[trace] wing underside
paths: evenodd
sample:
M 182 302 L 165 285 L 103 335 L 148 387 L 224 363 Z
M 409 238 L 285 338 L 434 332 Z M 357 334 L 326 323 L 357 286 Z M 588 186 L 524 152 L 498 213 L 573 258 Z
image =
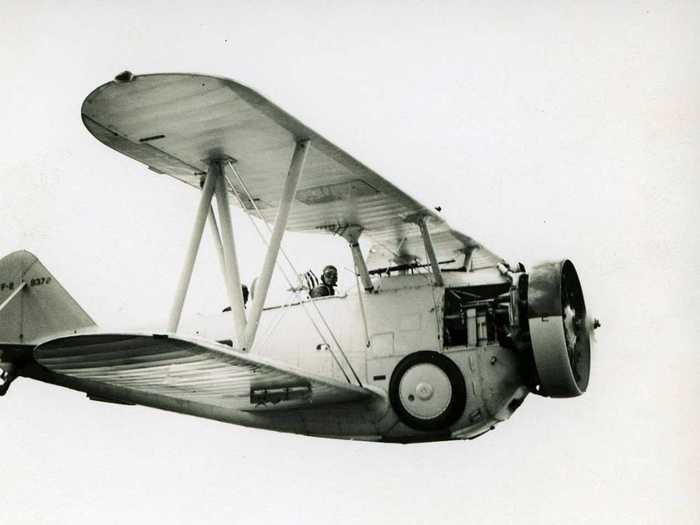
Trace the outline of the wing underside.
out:
M 295 408 L 370 399 L 374 394 L 363 388 L 316 376 L 233 350 L 222 344 L 173 336 L 133 334 L 86 334 L 55 339 L 37 346 L 33 356 L 39 364 L 52 372 L 80 381 L 109 385 L 145 393 L 227 409 L 250 411 Z
M 86 98 L 82 108 L 83 121 L 91 133 L 106 145 L 145 164 L 155 172 L 169 175 L 198 188 L 210 159 L 232 159 L 250 195 L 245 192 L 241 182 L 234 178 L 232 183 L 246 211 L 253 214 L 257 207 L 266 221 L 274 220 L 295 142 L 304 138 L 312 142 L 287 228 L 292 231 L 340 233 L 349 226 L 361 228 L 374 244 L 368 260 L 369 267 L 379 267 L 425 259 L 418 228 L 414 222 L 416 216 L 427 216 L 439 261 L 455 260 L 455 266 L 464 266 L 467 257 L 477 249 L 491 258 L 494 265 L 500 260 L 469 237 L 455 231 L 433 210 L 422 205 L 385 179 L 251 89 L 230 80 L 191 74 L 136 75 L 130 82 L 110 82 L 98 88 Z

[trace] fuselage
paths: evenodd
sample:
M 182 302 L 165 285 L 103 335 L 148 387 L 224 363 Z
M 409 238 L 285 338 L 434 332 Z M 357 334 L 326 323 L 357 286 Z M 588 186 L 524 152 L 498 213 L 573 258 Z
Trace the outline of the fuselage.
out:
M 314 408 L 313 417 L 304 418 L 302 410 L 297 416 L 298 433 L 361 439 L 412 441 L 472 437 L 482 433 L 509 417 L 529 392 L 520 377 L 518 358 L 513 349 L 504 347 L 496 340 L 495 331 L 478 325 L 476 315 L 464 325 L 464 334 L 451 329 L 452 317 L 459 315 L 450 306 L 450 290 L 471 290 L 474 295 L 487 291 L 487 296 L 508 290 L 510 283 L 494 268 L 471 272 L 444 272 L 445 287 L 435 286 L 429 273 L 375 277 L 373 293 L 359 292 L 354 288 L 337 295 L 268 307 L 264 310 L 252 353 L 289 365 L 314 375 L 360 384 L 381 393 L 388 401 L 367 406 Z M 466 403 L 463 412 L 448 428 L 421 429 L 411 428 L 402 421 L 388 398 L 392 373 L 403 359 L 418 352 L 434 352 L 444 356 L 456 365 L 464 379 Z M 183 324 L 181 333 L 228 343 L 233 340 L 233 321 L 229 311 Z M 265 427 L 275 413 L 271 410 L 266 416 Z M 287 420 L 288 414 L 278 410 L 278 416 Z

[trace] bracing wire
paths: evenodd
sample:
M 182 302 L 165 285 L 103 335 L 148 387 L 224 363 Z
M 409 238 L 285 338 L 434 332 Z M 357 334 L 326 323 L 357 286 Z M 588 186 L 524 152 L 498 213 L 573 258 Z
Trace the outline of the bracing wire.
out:
M 282 266 L 276 261 L 276 265 L 280 270 L 284 278 L 293 292 L 296 298 L 302 306 L 309 319 L 326 347 L 331 348 L 326 338 L 311 315 L 308 311 L 302 297 L 299 294 L 297 290 L 292 284 L 290 279 Z M 241 208 L 244 209 L 243 203 L 238 193 L 226 174 L 224 172 L 224 177 Z M 351 381 L 337 357 L 330 349 L 329 352 L 348 383 L 351 383 Z M 252 216 L 248 215 L 249 219 L 263 242 L 267 247 L 268 241 L 253 219 Z M 277 324 L 281 321 L 281 317 L 277 320 Z M 270 333 L 268 331 L 268 338 Z M 254 342 L 253 347 L 256 346 Z
M 335 344 L 352 373 L 359 386 L 363 386 L 362 383 L 347 356 L 343 350 L 333 331 L 328 324 L 325 318 L 314 301 L 310 301 L 319 317 L 328 331 Z M 227 161 L 228 166 L 236 177 L 257 215 L 265 225 L 271 235 L 271 229 L 268 223 L 264 219 L 250 192 L 242 178 L 233 165 L 231 161 Z M 295 267 L 286 253 L 283 247 L 280 246 L 280 250 L 295 275 L 299 275 Z M 226 179 L 232 187 L 232 191 L 236 193 L 230 180 L 226 176 Z M 290 280 L 286 278 L 284 271 L 283 274 L 292 287 Z M 301 304 L 306 304 L 306 301 L 301 301 Z M 242 209 L 246 209 L 241 204 Z
M 303 308 L 309 319 L 325 345 L 329 348 L 329 352 L 344 376 L 348 383 L 352 383 L 340 362 L 334 352 L 330 351 L 331 346 L 315 321 L 308 311 L 306 306 L 307 302 L 299 295 L 297 288 L 293 284 L 287 273 L 279 262 L 276 263 L 288 285 Z M 359 385 L 363 386 L 360 380 L 342 349 L 333 332 L 315 303 L 312 303 L 341 354 Z M 228 161 L 228 166 L 235 175 L 259 218 L 261 219 L 268 229 L 268 233 L 271 233 L 270 227 L 264 219 L 242 179 L 235 169 L 230 161 Z M 237 191 L 226 173 L 224 173 L 224 177 L 238 202 L 241 209 L 246 209 Z M 263 233 L 250 215 L 249 216 L 250 220 L 263 243 L 267 246 L 268 242 Z M 298 275 L 294 266 L 282 247 L 279 248 L 294 274 Z

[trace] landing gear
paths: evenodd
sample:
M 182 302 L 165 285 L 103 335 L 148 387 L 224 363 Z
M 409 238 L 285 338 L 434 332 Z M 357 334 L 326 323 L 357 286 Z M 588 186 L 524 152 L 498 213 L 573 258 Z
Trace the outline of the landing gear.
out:
M 448 357 L 435 352 L 423 351 L 409 355 L 399 362 L 392 375 L 389 390 L 389 396 L 392 405 L 402 422 L 414 429 L 427 431 L 444 430 L 460 418 L 466 406 L 466 388 L 464 379 L 458 367 Z

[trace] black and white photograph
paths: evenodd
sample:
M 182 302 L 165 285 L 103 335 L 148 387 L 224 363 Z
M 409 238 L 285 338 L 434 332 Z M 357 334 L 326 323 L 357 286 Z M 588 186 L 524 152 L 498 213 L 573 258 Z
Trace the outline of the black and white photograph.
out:
M 693 2 L 434 2 L 230 1 L 63 2 L 5 0 L 0 18 L 0 446 L 0 523 L 7 524 L 511 524 L 695 524 L 700 522 L 699 316 L 700 6 Z

